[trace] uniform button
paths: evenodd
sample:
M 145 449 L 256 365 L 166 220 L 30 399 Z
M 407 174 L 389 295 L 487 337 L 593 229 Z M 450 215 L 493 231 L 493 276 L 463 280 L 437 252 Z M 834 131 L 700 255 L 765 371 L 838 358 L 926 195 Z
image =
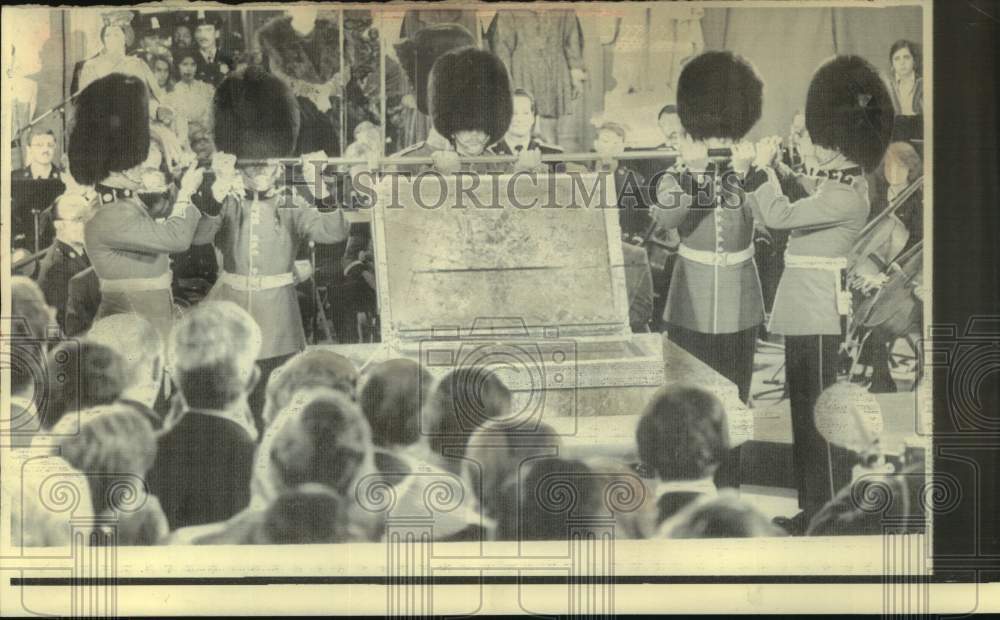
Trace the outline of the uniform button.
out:
M 105 202 L 110 202 L 114 199 L 112 194 L 103 194 L 102 197 L 102 201 Z

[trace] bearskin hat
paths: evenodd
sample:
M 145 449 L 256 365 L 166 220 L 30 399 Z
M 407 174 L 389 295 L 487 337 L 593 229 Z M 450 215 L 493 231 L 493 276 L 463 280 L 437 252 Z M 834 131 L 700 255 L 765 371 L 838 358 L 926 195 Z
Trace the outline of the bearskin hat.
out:
M 498 57 L 490 52 L 471 47 L 465 47 L 445 54 L 436 61 L 430 74 L 428 102 L 434 128 L 444 137 L 449 138 L 461 130 L 483 130 L 489 137 L 489 145 L 499 141 L 509 128 L 513 113 L 513 101 L 510 80 L 506 67 Z
M 467 29 L 457 24 L 442 23 L 430 26 L 419 31 L 412 38 L 404 40 L 395 46 L 397 57 L 415 91 L 417 108 L 424 114 L 428 114 L 428 87 L 429 75 L 434 63 L 441 55 L 458 48 L 475 45 L 475 39 Z
M 216 150 L 234 155 L 239 159 L 265 159 L 286 157 L 294 153 L 300 126 L 300 113 L 298 104 L 288 86 L 278 78 L 268 73 L 258 66 L 249 66 L 228 75 L 216 91 L 213 102 L 214 114 L 214 134 Z
M 876 70 L 863 58 L 854 55 L 836 57 L 822 64 L 813 77 L 808 91 L 805 114 L 806 126 L 812 141 L 817 145 L 836 150 L 868 172 L 873 171 L 878 165 L 890 142 L 893 127 L 894 111 L 889 92 Z
M 696 140 L 715 138 L 738 140 L 744 137 L 760 118 L 762 112 L 763 82 L 751 64 L 743 58 L 728 51 L 710 51 L 690 59 L 683 67 L 677 84 L 677 112 L 686 133 Z
M 89 84 L 76 99 L 73 128 L 70 133 L 68 153 L 71 174 L 75 181 L 83 185 L 93 185 L 101 182 L 111 173 L 130 169 L 142 163 L 147 157 L 150 146 L 150 127 L 147 88 L 142 79 L 118 73 L 112 73 Z

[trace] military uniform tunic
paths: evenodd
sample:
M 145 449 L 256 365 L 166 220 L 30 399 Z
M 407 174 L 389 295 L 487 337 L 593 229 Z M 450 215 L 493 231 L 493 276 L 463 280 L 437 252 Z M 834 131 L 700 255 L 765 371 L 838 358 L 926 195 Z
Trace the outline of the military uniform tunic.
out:
M 98 199 L 102 204 L 84 228 L 85 247 L 94 269 L 101 281 L 102 297 L 96 320 L 113 314 L 134 312 L 150 321 L 164 337 L 168 335 L 172 324 L 174 309 L 170 286 L 171 278 L 169 254 L 184 251 L 190 246 L 201 215 L 193 205 L 188 204 L 181 215 L 172 215 L 162 221 L 155 221 L 132 191 L 98 186 Z
M 295 353 L 305 348 L 306 341 L 292 271 L 298 248 L 302 242 L 337 243 L 347 239 L 348 225 L 341 210 L 321 213 L 296 194 L 286 203 L 287 194 L 273 191 L 266 193 L 247 191 L 243 197 L 226 196 L 217 216 L 206 216 L 196 235 L 195 244 L 213 241 L 222 254 L 222 273 L 208 296 L 208 300 L 223 300 L 235 302 L 248 311 L 261 328 L 263 341 L 259 359 L 266 359 Z

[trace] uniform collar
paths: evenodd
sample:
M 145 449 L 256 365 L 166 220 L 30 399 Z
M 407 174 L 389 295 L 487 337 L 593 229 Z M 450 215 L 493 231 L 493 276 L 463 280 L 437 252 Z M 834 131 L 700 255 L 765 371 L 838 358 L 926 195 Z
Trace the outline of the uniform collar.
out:
M 505 137 L 504 141 L 511 153 L 517 153 L 517 147 L 521 147 L 522 150 L 531 150 L 534 146 L 533 141 L 529 135 L 528 140 L 516 142 L 512 142 L 509 138 Z
M 82 249 L 78 250 L 72 246 L 56 238 L 55 242 L 57 250 L 61 252 L 70 259 L 76 259 L 85 256 L 85 253 Z
M 136 196 L 136 192 L 131 189 L 110 187 L 110 186 L 99 184 L 94 188 L 102 205 L 117 201 L 123 198 L 132 198 Z
M 848 185 L 852 183 L 855 178 L 862 177 L 864 173 L 861 167 L 855 165 L 854 167 L 832 170 L 818 170 L 815 175 L 818 177 L 840 182 Z

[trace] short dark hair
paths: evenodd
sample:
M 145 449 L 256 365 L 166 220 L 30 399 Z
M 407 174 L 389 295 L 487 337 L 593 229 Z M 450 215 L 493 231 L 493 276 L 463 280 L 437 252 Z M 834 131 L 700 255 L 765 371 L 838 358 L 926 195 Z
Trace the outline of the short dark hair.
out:
M 345 496 L 349 493 L 360 467 L 371 452 L 371 440 L 369 426 L 357 406 L 344 395 L 331 390 L 310 400 L 293 418 L 289 418 L 272 445 L 269 457 L 285 486 L 295 486 L 307 483 L 317 483 L 322 484 Z M 296 441 L 303 436 L 308 438 L 309 445 L 301 445 Z M 297 436 L 291 427 L 296 423 L 303 432 Z
M 361 392 L 359 399 L 362 410 L 371 426 L 373 442 L 378 446 L 411 445 L 420 439 L 420 419 L 421 411 L 429 396 L 433 376 L 416 361 L 404 359 L 395 359 L 386 361 L 374 367 Z
M 342 392 L 353 399 L 358 376 L 357 368 L 347 358 L 330 350 L 314 349 L 297 354 L 271 374 L 266 387 L 266 397 L 264 420 L 266 424 L 270 424 L 281 410 L 287 406 L 296 392 L 308 388 L 328 388 Z
M 130 378 L 123 358 L 109 347 L 84 340 L 63 342 L 49 353 L 47 362 L 50 391 L 48 400 L 43 407 L 39 407 L 39 418 L 43 428 L 51 430 L 67 413 L 113 403 L 127 386 Z
M 678 114 L 677 107 L 675 104 L 667 104 L 662 107 L 657 116 L 657 120 L 666 114 Z
M 677 480 L 700 479 L 710 475 L 723 458 L 729 447 L 727 420 L 723 405 L 713 394 L 697 387 L 681 385 L 663 387 L 655 394 L 639 422 L 636 433 L 638 451 L 641 462 L 655 471 L 660 480 Z
M 913 59 L 913 66 L 915 75 L 922 76 L 922 55 L 921 50 L 918 44 L 906 39 L 901 39 L 894 42 L 890 48 L 889 56 L 890 70 L 893 68 L 893 57 L 897 51 L 904 48 L 908 49 Z
M 267 540 L 272 544 L 326 544 L 344 542 L 349 538 L 344 503 L 338 495 L 318 485 L 304 485 L 300 489 L 282 494 L 272 504 L 268 509 L 265 517 L 264 530 Z
M 511 405 L 511 395 L 508 389 L 493 371 L 483 366 L 463 366 L 449 372 L 440 382 L 434 392 L 428 410 L 430 439 L 429 443 L 432 450 L 444 456 L 454 457 L 463 454 L 472 433 L 486 421 L 502 417 L 508 413 Z M 455 452 L 445 454 L 445 448 L 452 448 Z
M 570 536 L 569 517 L 592 516 L 600 509 L 602 498 L 597 480 L 590 468 L 583 461 L 560 458 L 546 458 L 532 462 L 522 483 L 515 478 L 505 485 L 507 495 L 498 516 L 497 539 L 502 540 L 565 540 Z
M 717 497 L 701 502 L 695 502 L 684 509 L 677 517 L 678 522 L 670 533 L 670 538 L 697 539 L 766 537 L 787 535 L 784 531 L 772 524 L 770 520 L 734 492 L 723 492 Z
M 531 104 L 531 110 L 533 115 L 537 115 L 537 107 L 536 103 L 535 98 L 530 92 L 525 89 L 521 88 L 515 88 L 512 94 L 513 97 L 523 97 L 529 100 Z
M 47 135 L 53 138 L 54 141 L 56 141 L 56 135 L 52 129 L 33 129 L 29 131 L 29 135 L 27 143 L 30 145 L 34 139 L 39 136 Z

